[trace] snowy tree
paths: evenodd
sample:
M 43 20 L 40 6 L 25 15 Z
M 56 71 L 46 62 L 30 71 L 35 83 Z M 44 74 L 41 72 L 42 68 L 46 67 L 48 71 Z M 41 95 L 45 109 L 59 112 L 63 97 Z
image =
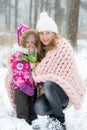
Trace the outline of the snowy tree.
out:
M 78 26 L 78 22 L 79 12 L 79 8 L 80 0 L 69 0 L 71 1 L 67 1 L 67 15 L 66 19 L 67 23 L 66 28 L 67 32 L 66 33 L 68 39 L 69 39 L 73 46 L 76 46 L 77 40 Z

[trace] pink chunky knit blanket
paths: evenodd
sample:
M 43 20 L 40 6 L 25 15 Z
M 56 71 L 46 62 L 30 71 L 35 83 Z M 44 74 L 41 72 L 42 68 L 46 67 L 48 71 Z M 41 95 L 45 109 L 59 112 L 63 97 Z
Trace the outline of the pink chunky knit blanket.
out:
M 71 103 L 73 104 L 76 109 L 80 109 L 86 91 L 86 87 L 81 78 L 77 69 L 77 68 L 73 54 L 73 52 L 72 48 L 68 42 L 68 41 L 62 38 L 59 42 L 57 48 L 51 51 L 49 51 L 41 62 L 42 63 L 39 63 L 36 69 L 36 73 L 37 74 L 33 73 L 33 77 L 36 82 L 44 82 L 48 80 L 52 81 L 59 85 L 65 91 L 69 98 Z

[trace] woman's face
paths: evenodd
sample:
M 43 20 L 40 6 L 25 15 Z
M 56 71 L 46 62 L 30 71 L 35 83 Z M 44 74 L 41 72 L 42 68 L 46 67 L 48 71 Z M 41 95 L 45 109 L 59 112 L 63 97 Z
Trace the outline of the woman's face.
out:
M 54 36 L 54 33 L 49 31 L 41 31 L 43 32 L 39 32 L 40 39 L 43 44 L 44 45 L 48 45 L 52 40 Z

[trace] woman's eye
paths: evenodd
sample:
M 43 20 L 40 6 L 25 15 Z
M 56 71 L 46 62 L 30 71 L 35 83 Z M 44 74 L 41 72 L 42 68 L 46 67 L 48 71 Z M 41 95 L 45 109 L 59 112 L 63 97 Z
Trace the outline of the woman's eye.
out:
M 50 32 L 47 32 L 47 34 L 50 34 Z

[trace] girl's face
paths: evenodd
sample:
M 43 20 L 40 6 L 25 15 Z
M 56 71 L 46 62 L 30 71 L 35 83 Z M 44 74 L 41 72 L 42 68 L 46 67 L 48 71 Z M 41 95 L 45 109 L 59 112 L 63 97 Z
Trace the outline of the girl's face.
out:
M 39 33 L 40 39 L 44 46 L 45 45 L 49 45 L 52 40 L 54 36 L 54 33 L 49 31 L 43 31 Z
M 32 48 L 30 47 L 34 48 L 35 47 L 34 43 L 28 42 L 26 42 L 26 48 Z
M 27 37 L 26 42 L 26 48 L 30 48 L 30 47 L 34 48 L 35 46 L 35 36 L 31 35 Z

